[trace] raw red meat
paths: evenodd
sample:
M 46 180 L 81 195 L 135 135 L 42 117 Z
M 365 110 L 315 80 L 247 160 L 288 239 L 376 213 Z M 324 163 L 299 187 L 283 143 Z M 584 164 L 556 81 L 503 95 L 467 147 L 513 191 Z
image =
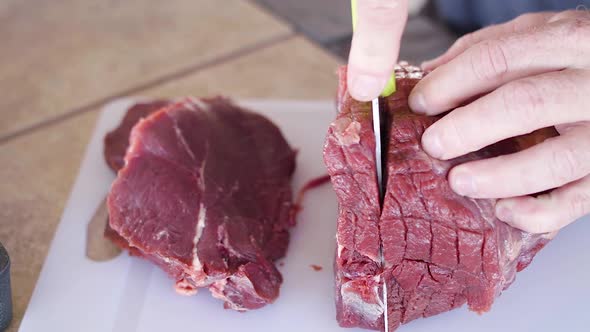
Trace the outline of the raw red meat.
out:
M 105 136 L 104 141 L 104 157 L 107 164 L 115 173 L 124 166 L 124 159 L 126 151 L 129 146 L 129 140 L 132 128 L 142 119 L 172 103 L 171 101 L 165 100 L 157 100 L 153 101 L 138 102 L 132 105 L 127 111 L 119 126 Z M 142 254 L 128 245 L 127 241 L 111 228 L 108 222 L 106 223 L 104 235 L 120 247 L 128 250 L 131 255 L 138 256 Z
M 122 121 L 117 128 L 106 135 L 104 141 L 104 156 L 107 163 L 112 170 L 116 172 L 124 166 L 124 159 L 126 151 L 129 145 L 129 139 L 132 128 L 142 119 L 157 111 L 165 106 L 170 104 L 170 101 L 162 100 L 155 100 L 157 101 L 142 102 L 138 102 L 128 109 Z
M 421 148 L 420 141 L 422 132 L 439 118 L 413 114 L 407 104 L 408 94 L 423 75 L 418 67 L 404 65 L 396 68 L 398 91 L 382 103 L 388 118 L 386 131 L 388 135 L 385 174 L 387 182 L 384 204 L 380 209 L 374 162 L 374 145 L 370 103 L 357 102 L 349 96 L 346 85 L 345 68 L 341 68 L 338 101 L 339 114 L 329 129 L 323 155 L 339 202 L 337 238 L 338 248 L 335 261 L 337 318 L 341 326 L 383 329 L 382 281 L 386 281 L 388 289 L 388 317 L 390 331 L 414 319 L 439 314 L 467 303 L 470 309 L 477 312 L 488 311 L 496 297 L 513 282 L 517 271 L 524 269 L 536 254 L 550 239 L 552 235 L 532 235 L 513 228 L 494 217 L 494 200 L 477 200 L 459 196 L 451 190 L 447 180 L 448 171 L 455 165 L 467 161 L 516 152 L 555 134 L 554 130 L 546 130 L 518 138 L 504 141 L 483 150 L 449 161 L 441 161 L 430 158 Z M 379 248 L 382 242 L 384 265 L 380 262 Z
M 124 165 L 112 186 L 108 199 L 110 229 L 106 232 L 118 245 L 157 264 L 176 280 L 176 290 L 181 293 L 192 295 L 201 287 L 208 287 L 214 296 L 225 301 L 225 307 L 241 311 L 259 308 L 274 301 L 278 295 L 282 277 L 272 262 L 285 255 L 289 239 L 288 229 L 295 223 L 291 217 L 293 207 L 290 181 L 295 168 L 295 154 L 276 126 L 263 116 L 244 110 L 221 98 L 198 100 L 191 99 L 170 105 L 148 116 L 133 127 Z

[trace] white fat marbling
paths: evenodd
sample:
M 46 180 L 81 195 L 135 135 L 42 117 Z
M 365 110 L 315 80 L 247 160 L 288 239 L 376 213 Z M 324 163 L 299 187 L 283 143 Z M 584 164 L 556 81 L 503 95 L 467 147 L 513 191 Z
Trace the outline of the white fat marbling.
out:
M 189 98 L 188 100 L 185 104 L 186 107 L 194 111 L 196 111 L 199 109 L 205 111 L 209 111 L 211 106 L 202 100 L 197 98 Z
M 363 300 L 363 298 L 356 292 L 352 290 L 349 291 L 347 286 L 348 285 L 344 284 L 341 289 L 341 294 L 342 300 L 344 305 L 353 310 L 357 312 L 362 314 L 367 320 L 372 321 L 376 321 L 380 319 L 383 315 L 384 311 L 382 302 L 378 293 L 378 287 L 373 287 L 372 293 L 377 302 L 373 303 L 369 303 Z M 377 275 L 376 278 L 380 278 Z
M 168 232 L 166 230 L 162 230 L 160 231 L 154 236 L 155 240 L 160 240 L 162 237 L 167 236 L 168 236 Z
M 347 146 L 360 143 L 360 139 L 361 123 L 352 120 L 348 118 L 341 118 L 334 121 L 332 125 L 334 129 L 334 133 L 340 145 Z
M 194 271 L 198 271 L 202 270 L 202 265 L 198 257 L 197 249 L 197 245 L 204 229 L 206 221 L 206 210 L 205 206 L 201 202 L 199 209 L 199 213 L 198 215 L 195 236 L 193 240 L 193 261 L 192 263 Z

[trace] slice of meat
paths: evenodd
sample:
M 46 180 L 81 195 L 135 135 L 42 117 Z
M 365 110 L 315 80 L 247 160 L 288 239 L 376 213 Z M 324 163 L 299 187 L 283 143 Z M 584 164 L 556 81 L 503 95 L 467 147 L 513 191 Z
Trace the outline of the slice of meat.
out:
M 337 316 L 340 325 L 347 327 L 357 326 L 373 329 L 383 329 L 383 309 L 381 285 L 384 280 L 388 287 L 388 318 L 390 330 L 419 317 L 427 317 L 453 309 L 467 303 L 470 309 L 477 312 L 488 311 L 496 297 L 514 281 L 516 273 L 526 267 L 538 251 L 549 241 L 553 234 L 532 235 L 513 228 L 494 217 L 494 200 L 476 200 L 457 195 L 450 188 L 446 175 L 452 167 L 463 162 L 516 152 L 556 134 L 552 129 L 542 130 L 529 135 L 501 142 L 477 152 L 449 161 L 434 160 L 424 152 L 420 144 L 421 134 L 439 118 L 413 114 L 409 108 L 407 98 L 412 88 L 424 75 L 419 68 L 404 64 L 396 68 L 398 91 L 382 103 L 386 114 L 387 152 L 385 156 L 387 185 L 383 208 L 379 208 L 374 162 L 374 138 L 372 133 L 371 104 L 354 101 L 347 92 L 345 70 L 341 68 L 338 101 L 339 114 L 329 130 L 324 151 L 324 156 L 339 203 L 339 213 L 337 234 L 338 250 L 335 260 Z M 378 254 L 380 242 L 383 246 L 383 265 Z
M 194 294 L 198 288 L 208 287 L 214 296 L 224 300 L 226 307 L 241 311 L 259 308 L 274 301 L 278 295 L 282 277 L 272 262 L 285 255 L 289 239 L 288 229 L 294 225 L 292 215 L 293 203 L 290 183 L 295 167 L 295 153 L 276 126 L 263 116 L 244 110 L 221 98 L 200 100 L 190 99 L 170 105 L 148 116 L 133 127 L 123 166 L 112 186 L 108 199 L 110 222 L 106 234 L 118 245 L 157 264 L 176 280 L 176 291 L 185 294 Z
M 170 104 L 173 102 L 166 100 L 154 100 L 152 101 L 144 101 L 133 104 L 126 112 L 120 124 L 113 130 L 106 135 L 104 139 L 104 148 L 103 152 L 106 163 L 116 174 L 124 165 L 125 154 L 129 145 L 129 141 L 132 128 L 141 120 Z M 131 255 L 136 256 L 142 256 L 140 252 L 136 249 L 129 247 L 127 241 L 111 228 L 107 220 L 104 233 L 104 236 L 120 247 L 128 250 Z
M 382 271 L 380 264 L 379 250 L 380 246 L 379 227 L 380 208 L 374 162 L 375 142 L 371 125 L 371 108 L 369 104 L 355 102 L 349 97 L 345 86 L 341 83 L 338 95 L 338 116 L 329 129 L 324 150 L 324 159 L 339 202 L 339 212 L 336 237 L 337 247 L 335 266 L 337 313 L 337 319 L 344 328 L 358 326 L 368 328 L 380 327 L 383 311 L 379 293 L 379 277 Z M 341 82 L 346 80 L 343 68 L 341 74 Z
M 129 145 L 129 139 L 132 128 L 142 119 L 146 117 L 171 103 L 170 101 L 162 100 L 154 100 L 156 101 L 142 102 L 138 102 L 128 109 L 123 119 L 117 128 L 107 134 L 104 140 L 104 156 L 107 163 L 112 170 L 116 172 L 124 166 L 124 161 L 125 153 Z

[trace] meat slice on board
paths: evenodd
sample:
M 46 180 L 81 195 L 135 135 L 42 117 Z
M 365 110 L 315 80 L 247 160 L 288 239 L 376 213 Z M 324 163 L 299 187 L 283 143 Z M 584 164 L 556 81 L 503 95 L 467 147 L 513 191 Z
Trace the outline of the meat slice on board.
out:
M 274 301 L 278 295 L 282 278 L 273 261 L 284 256 L 289 242 L 289 228 L 294 225 L 291 180 L 295 167 L 295 153 L 276 126 L 263 116 L 240 108 L 224 98 L 190 99 L 171 104 L 156 112 L 144 109 L 140 112 L 152 113 L 133 127 L 123 165 L 106 156 L 113 168 L 121 167 L 108 197 L 109 225 L 106 234 L 120 246 L 157 264 L 176 281 L 175 288 L 181 294 L 194 295 L 198 288 L 206 287 L 229 308 L 241 311 L 259 308 Z M 123 134 L 125 130 L 125 121 L 119 129 Z M 110 149 L 116 154 L 121 149 Z
M 127 111 L 123 119 L 117 128 L 107 134 L 104 139 L 104 157 L 109 167 L 116 172 L 124 166 L 124 159 L 126 151 L 129 145 L 130 134 L 133 127 L 142 119 L 172 103 L 171 101 L 161 100 L 154 100 L 156 101 L 139 102 L 130 107 Z
M 434 160 L 423 151 L 420 142 L 424 130 L 439 118 L 415 114 L 409 109 L 407 98 L 411 90 L 424 74 L 419 68 L 402 64 L 396 68 L 398 91 L 382 103 L 386 113 L 386 143 L 385 166 L 386 189 L 383 207 L 379 206 L 374 161 L 374 140 L 372 127 L 371 104 L 354 101 L 346 91 L 346 68 L 341 68 L 337 118 L 330 126 L 324 149 L 324 157 L 339 203 L 336 259 L 335 263 L 337 319 L 341 326 L 383 330 L 384 314 L 381 285 L 386 281 L 388 292 L 388 318 L 390 331 L 416 318 L 432 316 L 467 304 L 472 311 L 485 312 L 490 309 L 495 298 L 514 281 L 517 272 L 525 268 L 554 234 L 535 235 L 523 232 L 496 219 L 494 215 L 495 200 L 467 198 L 457 195 L 450 188 L 446 175 L 452 167 L 463 162 L 516 152 L 557 134 L 553 129 L 542 130 L 529 135 L 503 141 L 484 149 L 450 161 Z M 383 244 L 383 265 L 379 255 L 379 244 Z

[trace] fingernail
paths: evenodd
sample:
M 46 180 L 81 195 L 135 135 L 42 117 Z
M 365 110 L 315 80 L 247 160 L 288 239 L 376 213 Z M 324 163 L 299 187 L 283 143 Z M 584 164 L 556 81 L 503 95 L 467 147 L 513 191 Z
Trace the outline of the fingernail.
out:
M 513 220 L 513 213 L 512 209 L 511 209 L 504 204 L 498 203 L 496 206 L 496 217 L 502 221 L 507 223 L 511 223 Z
M 379 78 L 374 76 L 364 75 L 357 75 L 353 80 L 351 88 L 354 90 L 355 95 L 359 98 L 363 100 L 370 100 L 379 95 L 380 91 L 383 87 L 385 85 L 385 81 Z
M 460 171 L 454 173 L 452 179 L 451 185 L 453 190 L 460 195 L 465 196 L 471 196 L 476 195 L 477 189 L 474 177 L 466 171 Z
M 409 101 L 409 105 L 412 111 L 419 114 L 426 114 L 426 102 L 424 97 L 422 93 L 412 93 L 410 96 Z
M 427 130 L 423 135 L 422 140 L 422 144 L 425 151 L 431 156 L 438 159 L 441 159 L 443 155 L 443 149 L 441 141 L 439 135 L 432 132 L 432 130 Z

